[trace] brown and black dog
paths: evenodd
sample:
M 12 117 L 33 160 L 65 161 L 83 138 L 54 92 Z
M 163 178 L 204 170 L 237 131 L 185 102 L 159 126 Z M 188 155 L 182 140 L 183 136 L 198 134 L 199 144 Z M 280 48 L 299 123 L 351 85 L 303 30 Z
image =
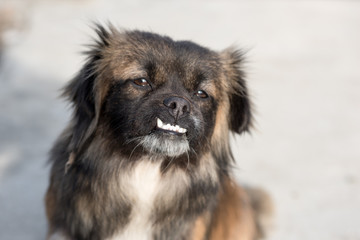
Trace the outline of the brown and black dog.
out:
M 234 183 L 231 176 L 231 166 L 233 162 L 229 141 L 229 132 L 240 133 L 248 131 L 251 126 L 251 106 L 241 65 L 243 60 L 242 53 L 231 48 L 218 53 L 188 41 L 174 41 L 170 38 L 147 32 L 135 31 L 118 31 L 111 24 L 108 28 L 96 26 L 97 39 L 87 54 L 87 61 L 79 73 L 64 89 L 64 95 L 72 102 L 74 109 L 72 120 L 52 148 L 50 160 L 52 164 L 50 185 L 46 197 L 46 207 L 49 226 L 48 239 L 78 240 L 155 239 L 228 240 L 232 239 L 249 240 L 259 239 L 261 233 L 257 218 L 262 205 L 258 197 L 252 198 L 257 192 L 245 190 Z

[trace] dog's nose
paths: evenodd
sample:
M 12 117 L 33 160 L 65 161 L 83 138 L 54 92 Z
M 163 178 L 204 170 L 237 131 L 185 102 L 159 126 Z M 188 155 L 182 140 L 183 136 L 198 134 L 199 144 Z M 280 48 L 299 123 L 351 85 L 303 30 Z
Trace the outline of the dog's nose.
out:
M 164 104 L 164 105 L 169 108 L 169 111 L 170 113 L 176 120 L 182 116 L 190 112 L 190 102 L 185 99 L 181 97 L 174 96 L 166 98 L 163 102 Z

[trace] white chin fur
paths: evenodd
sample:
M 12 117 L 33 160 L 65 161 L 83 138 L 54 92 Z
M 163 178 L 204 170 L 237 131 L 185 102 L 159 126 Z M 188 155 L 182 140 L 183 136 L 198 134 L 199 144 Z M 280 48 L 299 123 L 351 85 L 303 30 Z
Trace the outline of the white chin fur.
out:
M 165 155 L 171 157 L 176 157 L 181 155 L 188 151 L 190 149 L 188 141 L 184 138 L 185 139 L 175 140 L 169 139 L 151 134 L 144 137 L 141 141 L 141 145 L 151 153 L 160 154 Z

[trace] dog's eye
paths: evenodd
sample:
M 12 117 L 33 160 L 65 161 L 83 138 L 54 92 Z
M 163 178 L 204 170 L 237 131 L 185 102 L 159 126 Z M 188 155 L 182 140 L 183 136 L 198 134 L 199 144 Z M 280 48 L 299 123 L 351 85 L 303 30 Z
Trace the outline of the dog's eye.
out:
M 133 80 L 134 83 L 139 86 L 150 86 L 149 82 L 145 79 L 144 78 L 141 78 Z
M 200 98 L 207 98 L 208 96 L 208 95 L 205 91 L 201 90 L 199 90 L 195 92 L 195 95 Z

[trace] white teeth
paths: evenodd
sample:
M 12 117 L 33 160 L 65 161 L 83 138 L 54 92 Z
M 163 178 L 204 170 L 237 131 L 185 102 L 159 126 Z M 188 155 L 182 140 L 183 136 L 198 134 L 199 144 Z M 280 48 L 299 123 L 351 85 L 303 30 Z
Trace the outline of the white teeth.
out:
M 160 128 L 164 125 L 162 121 L 158 118 L 157 119 L 157 126 Z
M 157 127 L 161 129 L 167 130 L 180 133 L 184 133 L 188 131 L 187 130 L 183 128 L 179 127 L 181 126 L 175 125 L 175 126 L 168 124 L 165 125 L 158 117 L 157 119 Z

